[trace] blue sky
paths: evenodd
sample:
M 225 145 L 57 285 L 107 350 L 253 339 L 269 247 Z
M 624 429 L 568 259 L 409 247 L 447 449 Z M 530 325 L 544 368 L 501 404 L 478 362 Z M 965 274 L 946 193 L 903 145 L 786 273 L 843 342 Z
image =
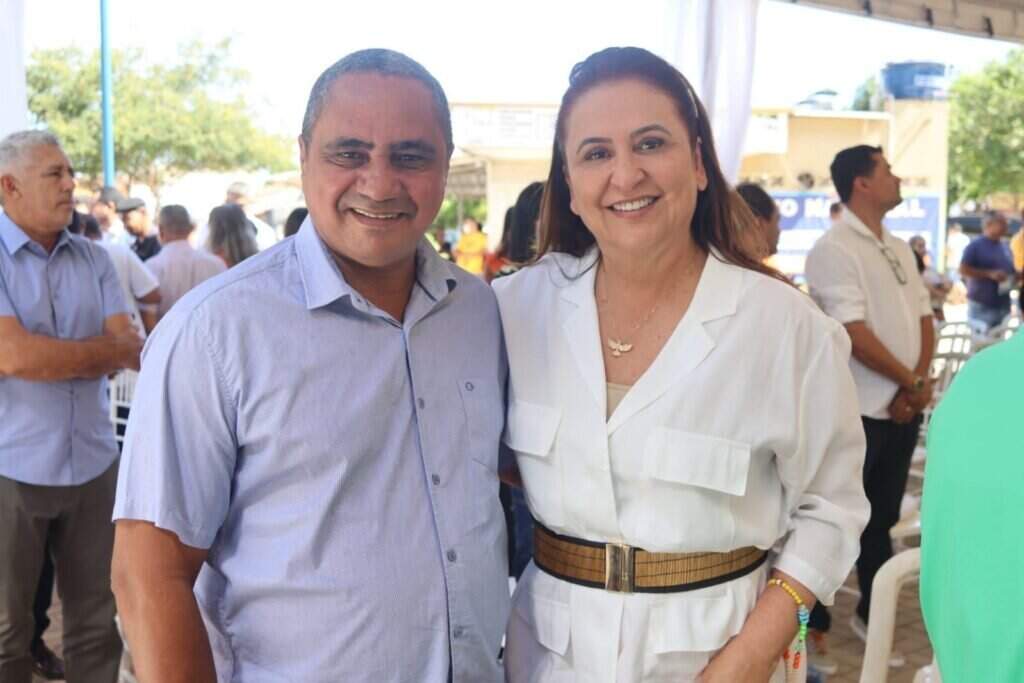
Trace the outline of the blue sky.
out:
M 235 0 L 109 0 L 114 46 L 142 47 L 150 60 L 173 59 L 179 44 L 195 37 L 209 42 L 232 36 L 232 64 L 246 69 L 251 75 L 245 96 L 258 120 L 268 129 L 289 135 L 297 132 L 310 86 L 322 69 L 347 52 L 369 46 L 393 47 L 412 55 L 436 74 L 453 101 L 556 102 L 564 88 L 570 66 L 592 52 L 608 45 L 639 45 L 661 52 L 666 42 L 665 14 L 671 0 L 517 0 L 507 3 L 473 0 L 319 2 L 300 0 L 272 4 Z M 922 60 L 947 62 L 968 73 L 1014 49 L 1013 44 L 926 30 L 771 0 L 762 0 L 759 16 L 753 106 L 789 106 L 819 88 L 839 90 L 843 102 L 850 99 L 858 84 L 891 61 Z M 89 49 L 99 46 L 99 0 L 29 0 L 25 5 L 27 50 L 74 45 Z

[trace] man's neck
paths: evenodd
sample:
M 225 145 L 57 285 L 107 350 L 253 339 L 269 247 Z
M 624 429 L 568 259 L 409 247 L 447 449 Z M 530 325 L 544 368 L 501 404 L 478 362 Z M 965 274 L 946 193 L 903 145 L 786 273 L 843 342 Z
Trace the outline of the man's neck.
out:
M 52 253 L 60 237 L 61 232 L 54 232 L 43 229 L 28 227 L 28 221 L 23 220 L 16 208 L 12 211 L 12 207 L 6 206 L 5 212 L 10 220 L 28 236 L 30 240 L 37 243 L 43 247 L 48 253 Z
M 393 266 L 381 267 L 367 267 L 332 251 L 333 257 L 349 286 L 361 294 L 370 302 L 400 322 L 404 319 L 404 314 L 410 297 L 416 274 L 416 257 L 413 253 L 407 260 Z
M 869 203 L 853 198 L 846 204 L 847 209 L 851 211 L 878 239 L 881 239 L 882 233 L 882 220 L 888 211 Z

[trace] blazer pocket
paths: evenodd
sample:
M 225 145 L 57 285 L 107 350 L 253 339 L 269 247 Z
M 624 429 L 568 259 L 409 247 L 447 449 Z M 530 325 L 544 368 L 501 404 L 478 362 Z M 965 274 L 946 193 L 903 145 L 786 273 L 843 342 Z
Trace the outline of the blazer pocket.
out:
M 561 419 L 561 411 L 544 405 L 515 400 L 509 403 L 507 420 L 503 441 L 510 448 L 518 453 L 539 457 L 546 457 L 550 454 Z
M 644 454 L 644 465 L 646 474 L 654 479 L 719 491 L 734 496 L 745 495 L 750 461 L 750 445 L 745 443 L 668 428 L 661 427 L 653 430 L 647 439 Z
M 697 652 L 712 653 L 720 649 L 733 636 L 741 630 L 746 618 L 745 612 L 734 603 L 734 596 L 727 590 L 716 595 L 705 597 L 690 596 L 675 598 L 653 604 L 651 608 L 648 634 L 651 644 L 651 650 L 656 654 L 675 652 Z
M 516 610 L 530 627 L 538 642 L 547 649 L 563 657 L 567 653 L 569 643 L 571 618 L 569 605 L 564 603 L 537 595 L 531 591 L 523 600 L 516 601 Z

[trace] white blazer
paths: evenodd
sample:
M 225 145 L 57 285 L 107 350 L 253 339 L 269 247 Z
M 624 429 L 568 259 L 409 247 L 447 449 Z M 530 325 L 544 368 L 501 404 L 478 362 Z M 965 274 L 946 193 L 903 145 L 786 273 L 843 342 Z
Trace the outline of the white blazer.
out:
M 532 515 L 552 531 L 593 541 L 624 543 L 655 552 L 728 551 L 746 546 L 776 549 L 762 569 L 726 584 L 684 593 L 626 595 L 567 583 L 531 566 L 518 587 L 509 628 L 505 670 L 510 681 L 633 681 L 695 676 L 711 656 L 742 628 L 772 566 L 795 577 L 829 605 L 859 554 L 859 536 L 870 514 L 861 482 L 865 443 L 849 362 L 851 345 L 843 327 L 820 312 L 806 295 L 783 283 L 709 256 L 690 307 L 656 359 L 607 420 L 605 376 L 594 291 L 596 249 L 581 259 L 558 253 L 495 283 L 510 362 L 509 409 L 504 441 L 516 455 Z

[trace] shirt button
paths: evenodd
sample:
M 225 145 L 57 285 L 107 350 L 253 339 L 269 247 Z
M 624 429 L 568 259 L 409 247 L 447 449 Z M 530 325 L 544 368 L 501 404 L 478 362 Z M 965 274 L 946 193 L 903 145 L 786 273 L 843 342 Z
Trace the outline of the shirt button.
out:
M 449 550 L 446 554 L 448 561 L 454 563 L 457 559 L 457 553 L 453 550 Z
M 465 633 L 464 629 L 461 627 L 455 627 L 453 630 L 453 636 L 455 639 L 459 639 L 463 637 Z
M 434 485 L 440 485 L 441 481 L 440 475 L 436 474 L 431 475 L 431 480 Z
M 475 388 L 474 383 L 470 382 L 466 382 L 465 385 L 466 390 L 472 392 Z
M 420 398 L 418 399 L 417 400 L 417 405 L 420 409 L 424 409 L 425 407 L 425 403 L 424 399 Z

